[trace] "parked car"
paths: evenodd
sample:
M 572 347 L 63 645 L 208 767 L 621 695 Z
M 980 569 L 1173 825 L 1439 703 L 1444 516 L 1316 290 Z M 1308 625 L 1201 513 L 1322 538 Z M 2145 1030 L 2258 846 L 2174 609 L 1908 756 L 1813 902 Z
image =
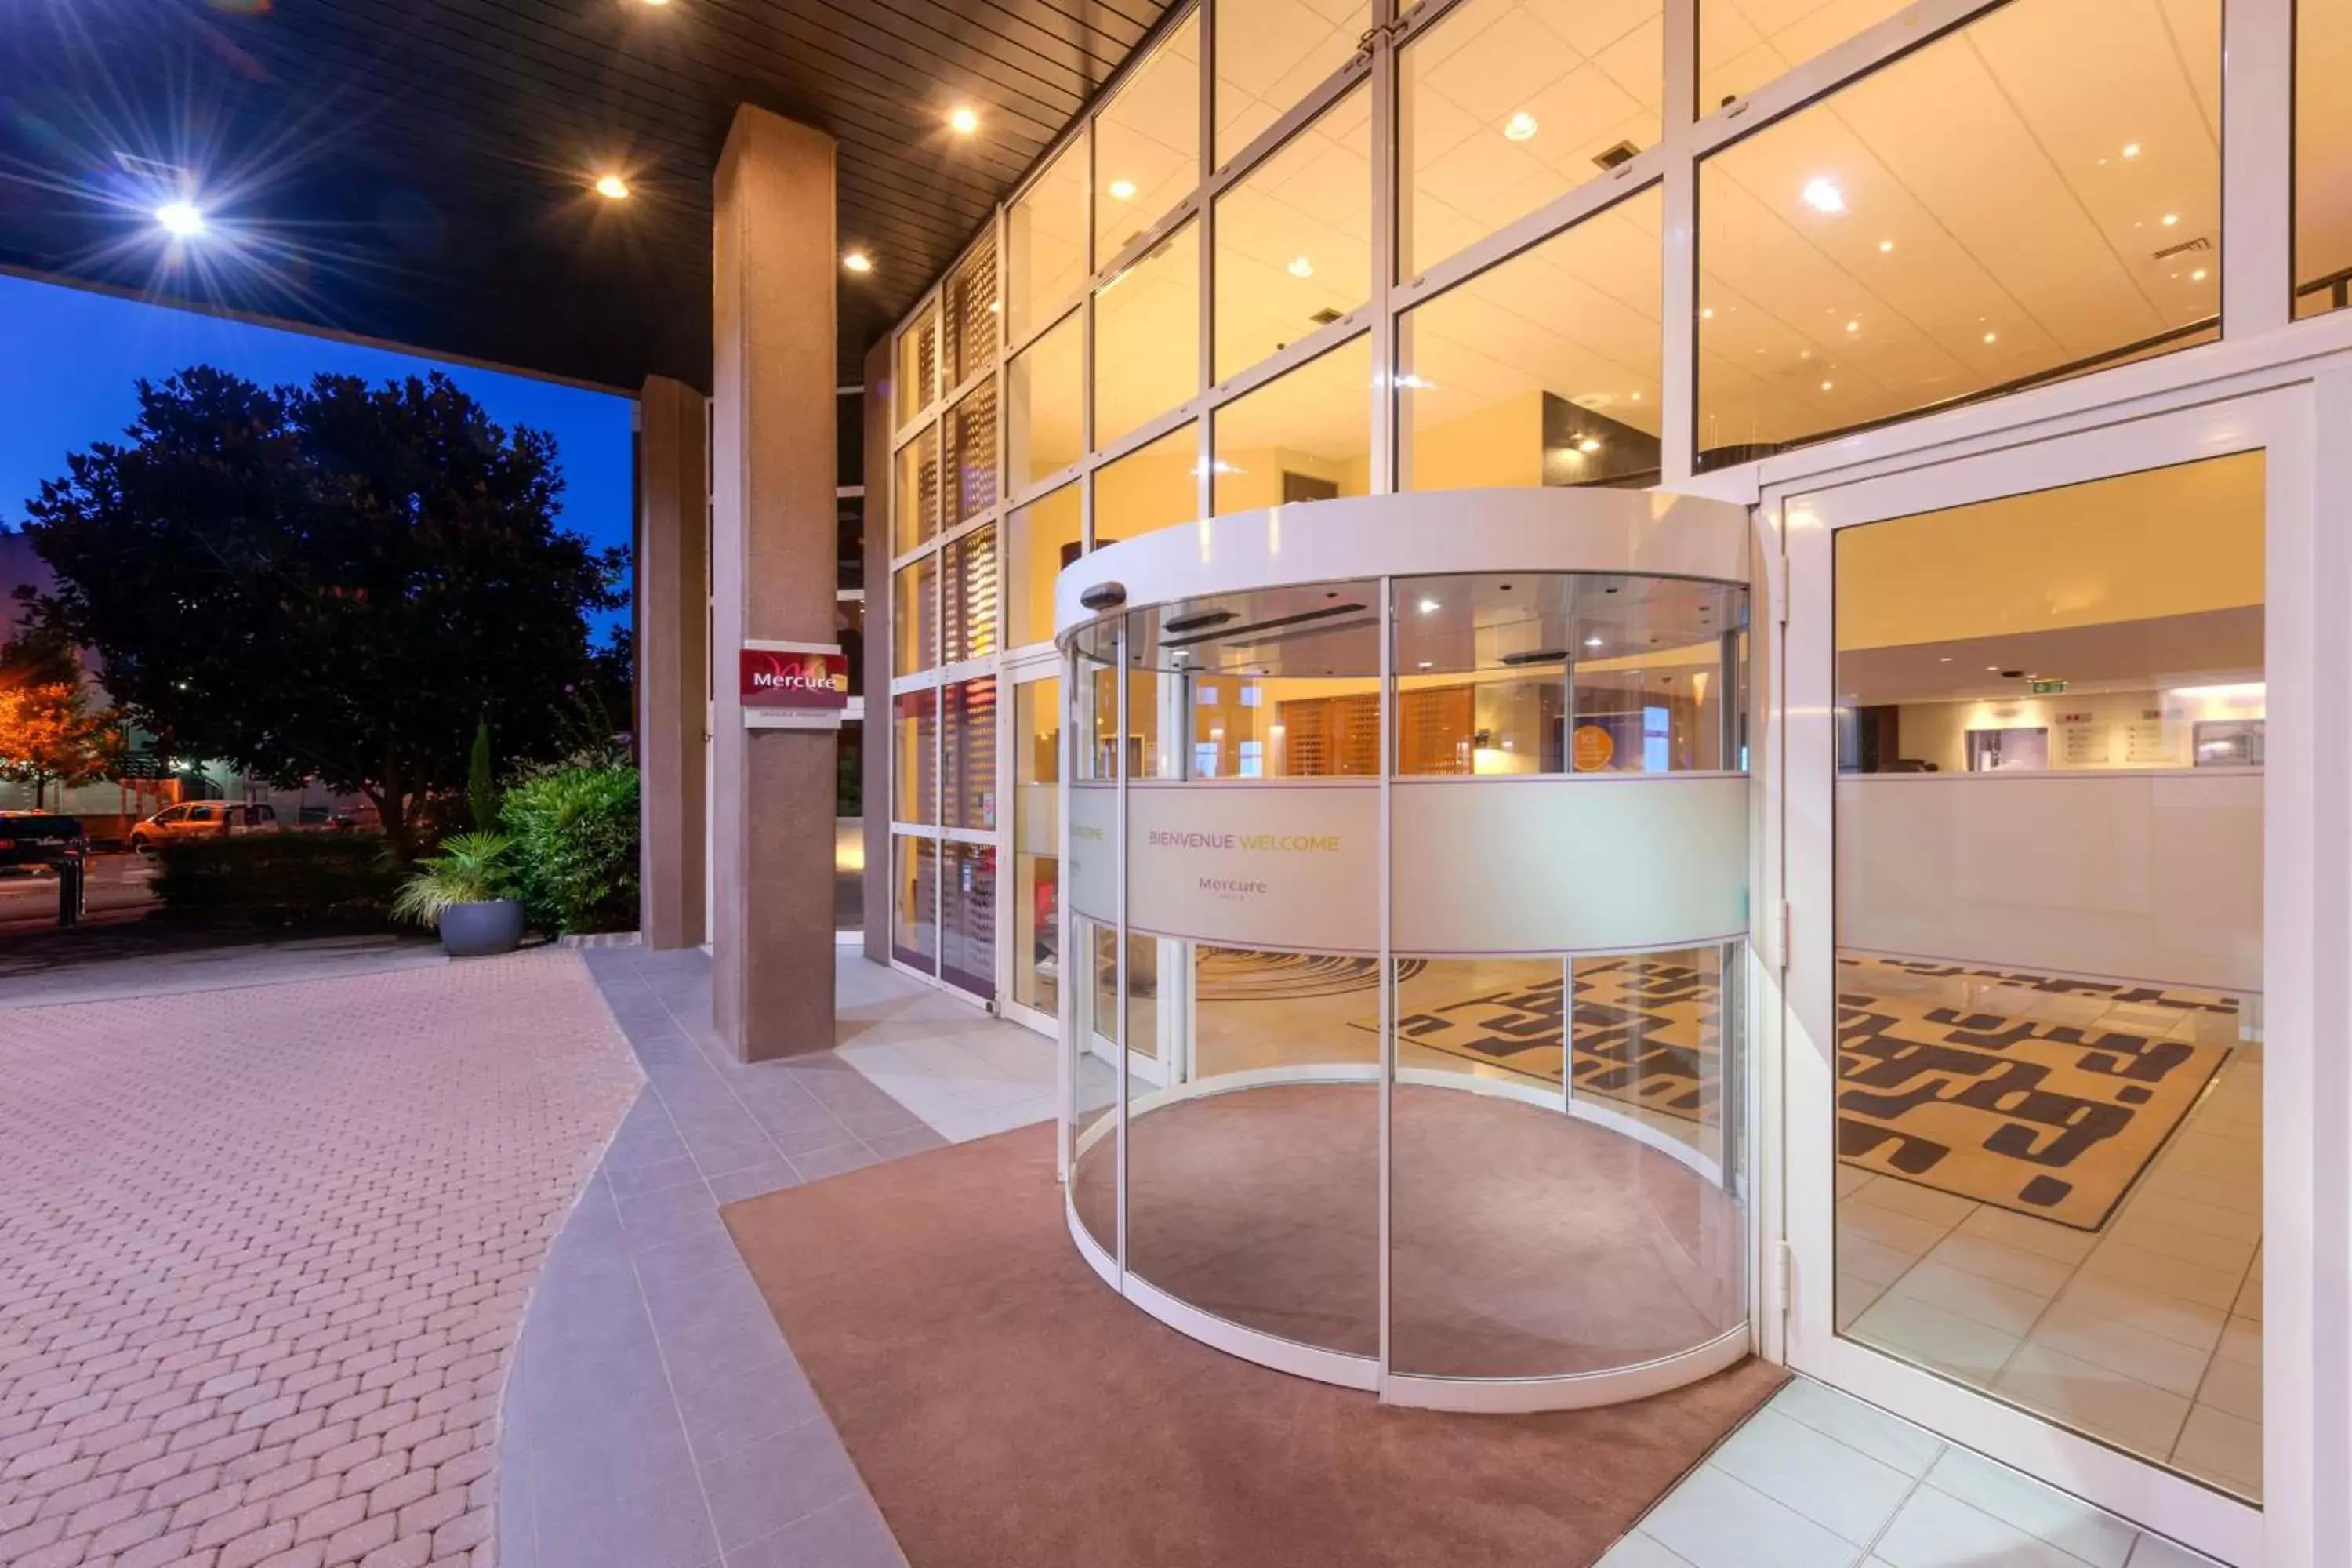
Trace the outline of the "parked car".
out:
M 273 806 L 268 805 L 223 802 L 200 802 L 170 806 L 134 826 L 129 837 L 131 849 L 142 853 L 168 841 L 194 837 L 276 833 L 281 830 Z

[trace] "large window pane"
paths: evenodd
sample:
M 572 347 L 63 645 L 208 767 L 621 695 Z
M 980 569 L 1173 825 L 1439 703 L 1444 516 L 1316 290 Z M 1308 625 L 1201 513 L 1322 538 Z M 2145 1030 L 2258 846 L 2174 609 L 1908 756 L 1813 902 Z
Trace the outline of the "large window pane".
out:
M 1224 514 L 1274 504 L 1369 494 L 1372 367 L 1370 337 L 1360 336 L 1222 407 L 1213 415 L 1213 497 L 1215 512 Z
M 939 662 L 938 556 L 934 553 L 919 557 L 894 574 L 893 675 L 908 675 L 931 668 Z
M 1199 231 L 1196 224 L 1188 225 L 1101 287 L 1095 300 L 1094 443 L 1097 450 L 1194 395 L 1199 389 Z
M 1766 84 L 1906 8 L 1912 0 L 1810 0 L 1793 5 L 1787 0 L 1699 0 L 1699 113 L 1705 115 Z
M 1058 944 L 1058 803 L 1060 723 L 1060 680 L 1047 678 L 1015 688 L 1014 743 L 1015 812 L 1013 990 L 1014 1001 L 1048 1015 L 1056 1011 L 1060 973 Z
M 1095 237 L 1097 263 L 1106 263 L 1177 205 L 1199 184 L 1200 98 L 1198 13 L 1189 16 L 1120 86 L 1095 120 Z
M 1657 0 L 1468 0 L 1406 47 L 1399 63 L 1399 170 L 1401 273 L 1409 277 L 1580 184 L 1657 141 L 1662 119 L 1664 68 L 1663 5 Z
M 935 307 L 927 307 L 899 336 L 897 358 L 896 426 L 903 426 L 933 400 L 939 393 L 940 349 L 938 313 Z
M 950 842 L 941 846 L 944 864 L 940 938 L 940 977 L 950 984 L 981 997 L 995 995 L 994 952 L 996 849 L 989 846 Z
M 1221 166 L 1350 59 L 1371 23 L 1371 6 L 1364 0 L 1215 0 L 1217 24 L 1215 77 L 1215 161 Z
M 996 396 L 994 377 L 988 379 L 949 411 L 945 422 L 948 475 L 944 496 L 950 513 L 940 523 L 944 530 L 980 515 L 994 504 L 997 493 L 996 454 Z
M 1000 307 L 996 296 L 997 257 L 992 234 L 982 237 L 967 258 L 948 277 L 940 293 L 945 339 L 944 390 L 961 385 L 994 360 Z
M 1005 302 L 1008 337 L 1016 342 L 1045 319 L 1047 311 L 1083 287 L 1089 271 L 1086 213 L 1087 133 L 1082 131 L 1008 209 Z
M 899 694 L 893 700 L 893 776 L 895 787 L 892 819 L 904 823 L 936 824 L 938 820 L 938 692 L 926 689 Z
M 1654 187 L 1442 295 L 1402 318 L 1399 374 L 1400 489 L 1439 489 L 1476 487 L 1653 483 L 1659 466 L 1659 393 L 1662 367 L 1662 195 Z
M 2352 304 L 2352 0 L 2300 0 L 2295 8 L 2295 51 L 2294 238 L 2295 315 L 2310 315 Z
M 1008 565 L 1008 647 L 1017 647 L 1051 639 L 1054 630 L 1055 577 L 1080 554 L 1083 520 L 1079 485 L 1072 483 L 1013 513 L 1009 523 L 1010 552 Z
M 929 837 L 895 836 L 892 841 L 895 864 L 892 932 L 893 957 L 928 973 L 935 971 L 938 947 L 938 843 Z
M 2264 457 L 2256 452 L 1848 528 L 1835 537 L 1839 770 L 1834 795 L 1838 1026 L 1835 1321 L 1851 1337 L 2241 1497 L 2260 1500 L 2263 1058 Z
M 1031 484 L 1076 462 L 1083 454 L 1082 408 L 1084 396 L 1082 312 L 1074 311 L 1011 362 L 1006 384 L 1007 489 L 1016 495 Z
M 1097 548 L 1147 532 L 1196 520 L 1199 515 L 1197 483 L 1197 430 L 1189 425 L 1097 471 L 1095 478 L 1094 543 Z
M 1359 87 L 1326 111 L 1218 200 L 1215 239 L 1215 379 L 1223 380 L 1360 306 L 1370 295 L 1371 264 L 1369 89 Z
M 991 657 L 998 647 L 999 566 L 995 527 L 986 524 L 946 545 L 942 662 L 950 664 Z
M 1722 466 L 1799 441 L 2205 340 L 2217 333 L 2221 276 L 2220 0 L 2019 0 L 1708 159 L 1700 171 L 1699 431 L 1700 466 Z
M 935 536 L 940 528 L 940 445 L 937 425 L 931 425 L 898 452 L 893 554 L 901 555 Z
M 947 826 L 980 830 L 992 829 L 996 825 L 996 682 L 992 678 L 945 687 L 942 753 L 944 823 Z

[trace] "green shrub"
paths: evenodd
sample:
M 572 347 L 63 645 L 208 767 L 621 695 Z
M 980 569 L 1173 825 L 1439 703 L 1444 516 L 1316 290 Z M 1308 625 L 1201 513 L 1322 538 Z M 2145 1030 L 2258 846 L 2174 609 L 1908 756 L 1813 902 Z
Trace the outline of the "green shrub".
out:
M 156 849 L 160 868 L 151 885 L 167 914 L 215 921 L 381 925 L 386 921 L 400 872 L 384 858 L 383 838 L 372 834 L 283 833 L 167 841 Z
M 394 919 L 436 928 L 445 910 L 454 904 L 488 901 L 506 898 L 513 876 L 506 861 L 512 841 L 496 831 L 454 834 L 440 842 L 436 855 L 420 858 L 397 889 L 391 910 Z
M 565 769 L 542 774 L 506 791 L 502 816 L 514 844 L 512 864 L 532 921 L 570 933 L 634 930 L 638 921 L 639 780 L 635 768 L 605 766 Z

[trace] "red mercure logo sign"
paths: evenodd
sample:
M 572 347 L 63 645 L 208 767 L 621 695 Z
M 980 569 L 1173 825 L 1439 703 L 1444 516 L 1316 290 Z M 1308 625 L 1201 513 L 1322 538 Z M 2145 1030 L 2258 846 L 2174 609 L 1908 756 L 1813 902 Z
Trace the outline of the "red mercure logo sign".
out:
M 840 710 L 847 707 L 847 659 L 838 648 L 788 648 L 745 647 L 740 653 L 740 700 L 747 707 L 817 712 Z

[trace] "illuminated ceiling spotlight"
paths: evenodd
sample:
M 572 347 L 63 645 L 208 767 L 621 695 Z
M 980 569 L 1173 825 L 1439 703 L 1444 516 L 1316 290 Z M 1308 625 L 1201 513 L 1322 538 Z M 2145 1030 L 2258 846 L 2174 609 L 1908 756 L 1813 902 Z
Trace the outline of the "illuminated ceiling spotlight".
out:
M 1994 331 L 1987 331 L 1982 336 L 1982 342 L 1988 345 L 1995 343 L 1998 340 L 1998 333 Z
M 843 267 L 850 272 L 862 275 L 871 273 L 874 268 L 874 263 L 868 255 L 861 250 L 852 250 L 844 254 L 842 260 Z
M 2166 213 L 2161 219 L 2162 226 L 2169 227 L 2176 226 L 2179 222 L 2179 215 L 2175 213 Z
M 1825 177 L 1817 177 L 1806 184 L 1801 194 L 1804 202 L 1817 211 L 1826 215 L 1841 214 L 1847 210 L 1847 204 L 1841 189 L 1832 181 Z
M 1820 384 L 1820 390 L 1825 394 L 1833 390 L 1833 383 L 1826 380 Z
M 1580 452 L 1588 454 L 1598 451 L 1602 444 L 1595 437 L 1586 437 L 1577 443 L 1577 448 Z
M 1113 180 L 1108 187 L 1108 192 L 1114 199 L 1124 202 L 1132 200 L 1137 193 L 1137 186 L 1133 181 L 1121 178 Z
M 1507 140 L 1517 142 L 1529 140 L 1538 132 L 1538 121 L 1524 110 L 1513 113 L 1505 123 L 1503 133 Z
M 2122 156 L 2126 159 L 2135 159 L 2140 155 L 2141 150 L 2140 144 L 2135 142 L 2126 144 L 2122 149 Z
M 2190 275 L 2190 279 L 2195 282 L 2201 282 L 2207 279 L 2209 273 L 2208 269 L 2200 268 L 2193 269 Z
M 980 122 L 978 114 L 973 109 L 966 106 L 955 108 L 948 117 L 948 123 L 950 130 L 959 135 L 969 136 L 976 132 Z
M 1861 321 L 1857 319 L 1848 320 L 1844 330 L 1850 333 L 1858 333 L 1861 330 Z
M 593 185 L 594 192 L 604 198 L 616 201 L 627 198 L 631 194 L 631 188 L 623 177 L 616 174 L 607 173 L 596 178 Z
M 1286 269 L 1290 275 L 1301 279 L 1310 278 L 1313 274 L 1314 270 L 1310 258 L 1304 255 L 1300 255 L 1288 263 Z
M 1878 248 L 1882 254 L 1891 253 L 1895 248 L 1895 242 L 1889 238 L 1879 242 Z
M 205 227 L 205 219 L 202 210 L 190 201 L 176 200 L 157 207 L 152 214 L 158 224 L 173 238 L 188 238 L 203 233 Z
M 1590 649 L 1596 649 L 1604 646 L 1604 638 L 1596 635 L 1586 637 L 1583 646 Z
M 1441 607 L 1439 601 L 1433 598 L 1424 598 L 1420 600 L 1417 606 L 1420 613 L 1425 615 L 1433 614 Z

